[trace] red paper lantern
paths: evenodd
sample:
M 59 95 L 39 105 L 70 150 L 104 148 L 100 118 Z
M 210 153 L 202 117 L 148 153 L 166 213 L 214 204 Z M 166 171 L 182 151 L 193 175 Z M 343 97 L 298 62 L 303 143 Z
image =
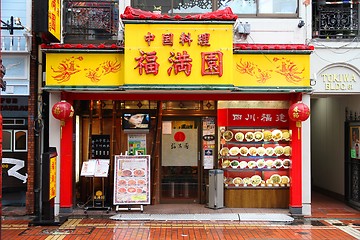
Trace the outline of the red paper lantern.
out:
M 310 115 L 310 111 L 309 107 L 305 104 L 302 102 L 300 101 L 291 105 L 288 111 L 289 117 L 291 120 L 296 121 L 296 123 L 297 127 L 301 127 L 301 122 L 306 120 L 308 119 Z
M 52 109 L 52 113 L 55 118 L 61 121 L 61 126 L 64 126 L 66 120 L 73 117 L 74 113 L 74 109 L 73 109 L 72 105 L 64 100 L 63 100 L 59 102 L 55 103 Z

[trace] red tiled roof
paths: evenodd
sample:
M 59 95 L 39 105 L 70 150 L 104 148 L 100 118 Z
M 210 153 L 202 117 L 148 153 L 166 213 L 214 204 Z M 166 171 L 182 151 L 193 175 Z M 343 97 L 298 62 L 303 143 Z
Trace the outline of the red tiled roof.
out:
M 185 20 L 198 21 L 210 20 L 227 21 L 231 20 L 235 21 L 237 19 L 237 15 L 233 14 L 232 10 L 228 7 L 222 10 L 219 10 L 212 12 L 201 14 L 182 16 L 178 15 L 172 16 L 165 14 L 164 15 L 155 13 L 149 11 L 145 11 L 127 6 L 123 14 L 121 14 L 121 19 L 130 20 L 162 20 L 187 21 Z
M 277 51 L 284 50 L 307 50 L 311 51 L 314 50 L 314 46 L 302 44 L 234 44 L 233 49 L 238 51 L 245 50 L 243 51 L 254 50 L 252 51 L 261 50 L 273 50 Z M 109 45 L 103 44 L 42 44 L 40 48 L 44 49 L 92 49 L 96 50 L 96 49 L 100 50 L 102 49 L 107 50 L 111 50 L 122 49 L 124 48 L 123 44 L 122 46 L 114 44 Z
M 102 49 L 106 50 L 107 49 L 112 50 L 119 49 L 123 49 L 123 46 L 121 46 L 114 44 L 109 45 L 103 44 L 41 44 L 41 48 L 44 49 Z
M 302 44 L 244 44 L 240 43 L 242 44 L 234 44 L 234 50 L 279 50 L 314 50 L 314 46 Z

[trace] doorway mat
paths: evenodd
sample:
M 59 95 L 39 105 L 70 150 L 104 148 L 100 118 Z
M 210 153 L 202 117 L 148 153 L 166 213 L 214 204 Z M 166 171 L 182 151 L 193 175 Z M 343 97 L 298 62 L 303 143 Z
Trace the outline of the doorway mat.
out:
M 230 214 L 118 214 L 110 217 L 110 219 L 115 220 L 128 220 L 133 221 L 131 220 L 154 221 L 214 221 L 218 220 L 241 221 L 246 221 L 246 222 L 250 221 L 273 222 L 291 222 L 295 219 L 285 214 L 248 213 L 236 214 L 228 213 Z

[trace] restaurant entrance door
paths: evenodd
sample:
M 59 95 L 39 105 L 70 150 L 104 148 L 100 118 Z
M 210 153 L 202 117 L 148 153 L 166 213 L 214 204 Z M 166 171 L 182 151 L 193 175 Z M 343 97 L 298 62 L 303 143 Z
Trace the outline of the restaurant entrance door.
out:
M 161 203 L 199 203 L 200 199 L 200 190 L 199 186 L 200 178 L 200 164 L 199 141 L 200 118 L 163 118 L 161 162 Z

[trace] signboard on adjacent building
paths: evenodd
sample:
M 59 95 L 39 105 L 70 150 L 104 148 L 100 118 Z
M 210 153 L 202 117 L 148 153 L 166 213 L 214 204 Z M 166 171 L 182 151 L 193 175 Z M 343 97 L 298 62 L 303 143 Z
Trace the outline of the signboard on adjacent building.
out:
M 360 74 L 359 70 L 355 67 L 349 64 L 343 63 L 337 63 L 331 64 L 326 66 L 318 72 L 315 76 L 313 80 L 315 93 L 337 94 L 352 93 L 360 93 Z

